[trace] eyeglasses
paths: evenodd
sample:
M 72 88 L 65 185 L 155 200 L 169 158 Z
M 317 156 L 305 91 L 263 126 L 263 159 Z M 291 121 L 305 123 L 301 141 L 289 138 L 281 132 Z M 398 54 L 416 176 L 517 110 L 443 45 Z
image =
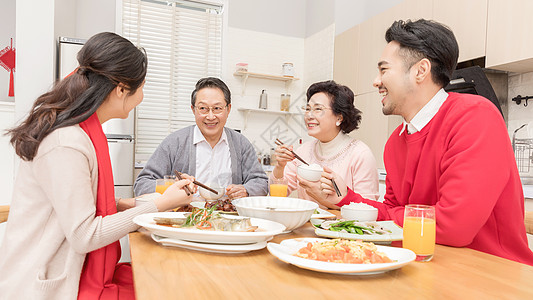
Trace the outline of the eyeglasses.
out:
M 317 106 L 313 107 L 307 106 L 302 106 L 301 109 L 304 110 L 305 114 L 311 114 L 316 117 L 317 116 L 321 116 L 323 115 L 325 110 L 331 110 L 333 109 L 322 106 Z
M 216 106 L 212 107 L 202 106 L 195 106 L 196 110 L 202 115 L 208 115 L 211 110 L 212 112 L 212 113 L 216 115 L 220 114 L 224 111 L 227 106 L 227 105 L 225 106 Z

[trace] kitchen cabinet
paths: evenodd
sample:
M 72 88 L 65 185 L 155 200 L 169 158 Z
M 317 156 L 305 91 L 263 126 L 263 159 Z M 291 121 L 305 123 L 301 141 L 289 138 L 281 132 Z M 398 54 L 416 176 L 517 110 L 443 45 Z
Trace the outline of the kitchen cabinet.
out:
M 372 86 L 373 81 L 377 74 L 377 64 L 383 50 L 386 45 L 385 33 L 395 20 L 405 20 L 409 19 L 414 20 L 422 18 L 431 19 L 432 15 L 432 8 L 431 1 L 419 0 L 404 0 L 403 2 L 375 16 L 359 25 L 359 38 L 356 79 L 356 94 L 375 92 L 376 88 Z
M 350 29 L 342 33 L 335 37 L 334 46 L 334 71 L 333 78 L 337 83 L 345 85 L 351 88 L 354 92 L 358 90 L 357 85 L 356 75 L 358 72 L 357 60 L 359 55 L 359 26 L 355 26 Z
M 485 48 L 487 32 L 487 20 L 488 0 L 472 0 L 468 1 L 460 0 L 434 0 L 433 5 L 433 19 L 447 25 L 454 33 L 459 45 L 459 62 L 466 61 L 485 56 Z
M 350 135 L 364 142 L 371 150 L 377 162 L 377 168 L 384 169 L 383 156 L 384 146 L 390 135 L 398 125 L 402 123 L 402 118 L 399 116 L 387 116 L 383 115 L 381 102 L 382 96 L 377 93 L 366 93 L 355 97 L 354 106 L 362 111 L 362 121 L 359 129 L 353 131 Z
M 501 70 L 520 73 L 533 71 L 533 40 L 531 37 L 531 14 L 533 11 L 533 1 L 527 0 L 490 0 L 488 7 L 487 38 L 486 55 L 486 67 Z

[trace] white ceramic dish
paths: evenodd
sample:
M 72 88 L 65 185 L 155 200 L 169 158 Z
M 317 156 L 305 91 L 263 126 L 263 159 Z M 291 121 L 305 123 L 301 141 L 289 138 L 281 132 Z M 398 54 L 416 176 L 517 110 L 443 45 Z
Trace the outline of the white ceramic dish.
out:
M 377 246 L 378 250 L 384 253 L 395 262 L 390 263 L 368 264 L 352 264 L 342 263 L 324 262 L 297 257 L 293 255 L 300 249 L 306 246 L 309 242 L 322 241 L 327 239 L 315 238 L 297 238 L 284 240 L 280 244 L 269 242 L 266 247 L 272 255 L 285 262 L 306 269 L 321 272 L 351 275 L 369 275 L 382 273 L 402 267 L 415 260 L 416 256 L 414 252 L 408 249 L 383 246 Z
M 327 237 L 332 238 L 341 238 L 353 240 L 361 240 L 369 242 L 373 242 L 382 243 L 387 242 L 398 241 L 403 240 L 403 229 L 397 225 L 392 221 L 378 221 L 377 223 L 386 229 L 393 231 L 391 234 L 375 235 L 369 235 L 367 234 L 361 235 L 349 233 L 344 233 L 336 231 L 332 231 L 319 228 L 315 228 L 315 233 L 319 236 Z M 312 218 L 311 223 L 316 226 L 325 220 L 318 220 L 320 219 L 313 220 Z
M 336 215 L 325 210 L 320 208 L 318 208 L 314 211 L 316 212 L 311 216 L 311 219 L 324 219 L 335 218 L 336 216 Z
M 358 204 L 364 207 L 358 207 L 354 208 L 349 205 L 345 205 L 341 207 L 341 215 L 343 219 L 348 220 L 356 220 L 360 222 L 376 221 L 378 214 L 378 209 L 369 205 Z
M 252 225 L 260 227 L 254 232 L 231 232 L 203 230 L 191 228 L 180 228 L 158 225 L 153 220 L 154 217 L 183 217 L 185 213 L 181 212 L 159 212 L 140 215 L 134 218 L 133 222 L 145 228 L 151 232 L 160 236 L 195 242 L 227 244 L 250 244 L 269 240 L 275 235 L 282 233 L 285 229 L 285 226 L 276 222 L 255 218 L 250 218 Z M 231 218 L 241 218 L 238 216 L 227 216 Z
M 210 187 L 218 192 L 218 194 L 216 194 L 208 190 L 201 187 L 198 188 L 200 196 L 204 199 L 207 200 L 217 200 L 223 197 L 225 193 L 225 188 L 216 186 L 213 183 L 213 186 L 210 186 Z
M 214 253 L 233 254 L 245 253 L 248 252 L 265 248 L 268 242 L 264 241 L 256 243 L 240 245 L 214 244 L 192 242 L 183 240 L 164 237 L 154 234 L 151 235 L 153 240 L 159 243 L 164 246 L 177 247 L 192 250 Z
M 297 174 L 304 179 L 310 181 L 316 181 L 320 180 L 323 169 L 319 165 L 315 164 L 311 164 L 311 166 L 308 166 L 304 164 L 302 164 L 297 167 Z
M 269 220 L 283 224 L 286 228 L 286 232 L 289 232 L 304 225 L 311 217 L 314 212 L 318 207 L 317 203 L 306 200 L 286 197 L 274 197 L 262 196 L 260 197 L 247 197 L 233 200 L 232 203 L 236 208 L 239 215 Z

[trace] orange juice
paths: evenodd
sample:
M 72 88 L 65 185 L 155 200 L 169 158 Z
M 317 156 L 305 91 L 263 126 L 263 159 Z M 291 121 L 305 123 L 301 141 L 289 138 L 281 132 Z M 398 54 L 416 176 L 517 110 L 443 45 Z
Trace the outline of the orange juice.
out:
M 175 182 L 173 181 L 166 181 L 165 180 L 164 185 L 156 185 L 156 192 L 163 194 L 169 186 L 170 186 Z
M 287 196 L 288 186 L 289 185 L 283 184 L 271 184 L 270 187 L 270 196 L 281 197 L 285 197 Z
M 436 221 L 432 219 L 417 217 L 405 217 L 403 231 L 403 247 L 411 250 L 418 255 L 433 255 L 435 246 L 436 226 Z

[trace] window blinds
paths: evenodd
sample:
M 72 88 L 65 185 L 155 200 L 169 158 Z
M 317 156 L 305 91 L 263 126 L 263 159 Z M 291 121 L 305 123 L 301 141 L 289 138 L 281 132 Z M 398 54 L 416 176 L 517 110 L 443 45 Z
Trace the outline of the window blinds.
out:
M 135 161 L 146 161 L 163 139 L 170 133 L 194 123 L 194 117 L 190 108 L 190 96 L 197 81 L 201 78 L 209 76 L 220 77 L 221 71 L 222 18 L 222 7 L 191 1 L 163 2 L 152 0 L 123 0 L 122 15 L 123 36 L 136 45 L 144 48 L 148 56 L 148 70 L 144 91 L 144 101 L 136 108 L 136 138 Z

